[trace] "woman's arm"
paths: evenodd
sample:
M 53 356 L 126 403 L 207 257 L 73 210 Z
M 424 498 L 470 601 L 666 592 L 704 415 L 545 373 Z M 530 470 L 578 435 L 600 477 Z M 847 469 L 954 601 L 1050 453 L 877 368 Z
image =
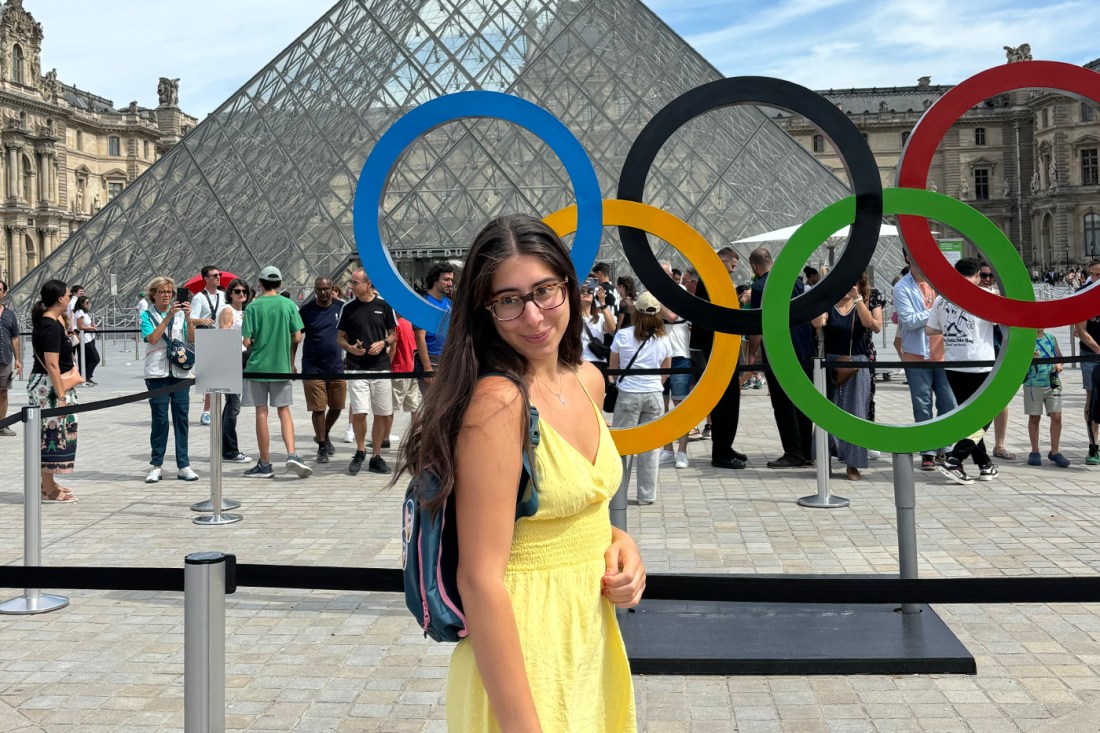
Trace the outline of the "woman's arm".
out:
M 195 325 L 191 318 L 191 308 L 189 303 L 183 303 L 179 306 L 184 313 L 186 326 L 185 335 L 185 341 L 191 343 L 195 342 Z
M 612 542 L 604 556 L 606 569 L 603 581 L 603 593 L 612 603 L 621 608 L 631 608 L 637 606 L 640 601 L 646 585 L 646 576 L 639 549 L 633 539 L 623 530 L 612 527 Z
M 459 551 L 457 578 L 477 667 L 497 721 L 503 731 L 537 732 L 541 730 L 523 659 L 521 643 L 510 598 L 504 580 L 515 525 L 514 510 L 522 464 L 522 435 L 526 406 L 514 384 L 504 377 L 491 377 L 478 381 L 456 442 L 455 508 Z
M 880 306 L 872 310 L 867 306 L 867 302 L 864 300 L 856 303 L 856 310 L 861 322 L 865 328 L 875 333 L 880 333 L 882 329 L 882 310 Z
M 154 344 L 160 341 L 168 327 L 170 321 L 172 320 L 179 309 L 178 303 L 174 303 L 171 307 L 166 317 L 160 318 L 159 322 L 156 322 L 152 331 L 149 335 L 145 337 L 145 341 L 150 344 Z M 146 316 L 152 321 L 151 311 L 146 311 Z
M 828 317 L 828 313 L 826 312 L 815 318 L 811 320 L 811 324 L 813 328 L 818 329 L 822 328 L 826 325 Z
M 671 368 L 671 355 L 663 359 L 661 363 L 660 368 L 666 370 Z M 669 374 L 666 373 L 661 375 L 661 381 L 663 385 L 668 380 Z
M 55 352 L 47 351 L 42 354 L 45 368 L 59 402 L 63 404 L 66 398 L 66 393 L 61 380 L 61 373 L 59 365 L 59 352 Z
M 609 370 L 616 370 L 620 368 L 620 360 L 618 352 L 613 350 L 610 354 L 609 359 Z M 619 378 L 615 375 L 609 375 L 608 379 L 612 384 Z
M 223 308 L 220 313 L 218 319 L 218 327 L 222 329 L 227 329 L 231 328 L 234 320 L 233 307 Z

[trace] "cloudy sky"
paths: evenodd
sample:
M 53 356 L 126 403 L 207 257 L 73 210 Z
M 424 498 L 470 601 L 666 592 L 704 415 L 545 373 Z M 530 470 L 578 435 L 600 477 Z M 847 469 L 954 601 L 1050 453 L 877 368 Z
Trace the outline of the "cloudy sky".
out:
M 1004 62 L 1003 46 L 1030 43 L 1035 57 L 1081 64 L 1100 56 L 1095 0 L 726 0 L 650 0 L 649 6 L 726 75 L 755 74 L 781 77 L 816 89 L 914 84 L 919 76 L 931 75 L 933 83 L 955 83 L 979 70 Z M 84 0 L 24 0 L 24 5 L 44 27 L 42 71 L 56 67 L 62 81 L 99 94 L 122 106 L 135 99 L 143 106 L 156 106 L 156 82 L 160 76 L 180 77 L 181 107 L 201 118 L 213 110 L 332 6 L 329 0 L 188 0 L 184 3 L 114 0 L 106 4 L 90 5 Z

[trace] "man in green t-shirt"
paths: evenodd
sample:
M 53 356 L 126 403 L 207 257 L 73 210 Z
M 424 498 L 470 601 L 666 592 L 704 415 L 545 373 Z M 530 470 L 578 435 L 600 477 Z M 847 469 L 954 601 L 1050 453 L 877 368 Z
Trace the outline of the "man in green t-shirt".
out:
M 256 407 L 256 430 L 259 453 L 258 464 L 244 473 L 247 478 L 270 478 L 275 475 L 269 459 L 269 446 L 268 411 L 269 405 L 277 408 L 282 438 L 287 452 L 286 469 L 304 478 L 313 472 L 296 453 L 293 421 L 290 409 L 293 399 L 293 388 L 291 380 L 277 380 L 248 377 L 249 373 L 290 373 L 292 368 L 291 343 L 301 343 L 303 326 L 298 309 L 290 299 L 281 296 L 278 291 L 282 282 L 281 270 L 272 265 L 262 269 L 258 280 L 263 293 L 247 306 L 244 313 L 241 331 L 245 347 L 251 349 L 244 371 L 242 405 Z

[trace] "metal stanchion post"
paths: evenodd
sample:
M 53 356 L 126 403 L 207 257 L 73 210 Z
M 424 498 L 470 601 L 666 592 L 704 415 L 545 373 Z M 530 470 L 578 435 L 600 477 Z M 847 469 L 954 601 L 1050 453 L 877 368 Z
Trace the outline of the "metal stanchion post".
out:
M 211 488 L 211 499 L 192 505 L 191 510 L 198 512 L 214 512 L 209 516 L 194 517 L 193 522 L 202 525 L 218 525 L 234 523 L 242 520 L 242 516 L 237 514 L 223 514 L 222 511 L 240 508 L 240 503 L 230 499 L 222 499 L 222 454 L 221 450 L 222 434 L 222 406 L 223 392 L 214 390 L 209 393 L 211 397 L 211 423 L 210 428 L 211 450 L 211 468 L 210 472 Z
M 610 519 L 612 526 L 624 531 L 628 530 L 627 512 L 629 487 L 635 456 L 629 455 L 624 457 L 623 477 L 616 492 L 612 497 L 610 503 Z
M 87 374 L 86 363 L 86 353 L 84 336 L 82 330 L 78 329 L 77 328 L 76 333 L 79 345 L 79 356 L 80 366 L 79 372 L 81 376 L 86 378 Z
M 830 494 L 829 479 L 830 464 L 831 460 L 828 447 L 828 433 L 818 424 L 814 429 L 817 477 L 817 494 L 801 497 L 796 501 L 799 505 L 811 508 L 834 508 L 847 507 L 851 503 L 848 499 Z M 826 373 L 823 363 L 823 357 L 814 358 L 814 385 L 822 395 L 826 395 Z
M 899 563 L 899 575 L 901 579 L 914 579 L 918 578 L 916 531 L 915 520 L 915 484 L 912 454 L 893 454 L 893 474 L 897 524 Z M 919 604 L 903 603 L 901 609 L 903 614 L 920 614 Z
M 184 654 L 185 676 L 185 709 L 184 730 L 188 733 L 225 733 L 225 608 L 227 555 L 217 552 L 201 552 L 188 555 L 185 560 L 185 647 Z
M 107 367 L 107 353 L 110 349 L 109 339 L 111 335 L 107 333 L 102 341 L 96 335 L 97 346 L 100 351 L 100 364 Z
M 139 353 L 139 345 L 141 340 L 140 335 L 140 326 L 134 336 L 134 358 L 136 362 L 140 358 Z
M 41 408 L 37 406 L 23 407 L 24 444 L 24 565 L 28 567 L 41 566 L 41 505 L 40 482 L 41 446 Z M 23 615 L 43 613 L 65 607 L 69 604 L 68 598 L 49 594 L 42 594 L 38 588 L 27 588 L 23 595 L 0 604 L 0 614 Z

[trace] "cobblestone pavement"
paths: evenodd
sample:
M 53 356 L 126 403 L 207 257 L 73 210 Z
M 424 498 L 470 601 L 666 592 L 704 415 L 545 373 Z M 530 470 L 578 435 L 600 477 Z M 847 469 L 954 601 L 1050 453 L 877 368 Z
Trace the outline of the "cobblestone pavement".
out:
M 1100 612 L 1091 606 L 1027 604 L 935 607 L 977 660 L 977 676 L 635 677 L 640 728 L 655 733 L 714 731 L 813 733 L 1100 731 Z M 179 483 L 170 470 L 162 483 L 146 486 L 148 408 L 141 403 L 81 416 L 78 469 L 71 479 L 79 504 L 43 506 L 43 557 L 46 564 L 180 567 L 187 552 L 215 549 L 236 553 L 241 562 L 396 567 L 401 554 L 397 527 L 402 486 L 388 488 L 383 476 L 346 474 L 352 448 L 337 441 L 337 455 L 305 481 L 284 475 L 274 451 L 279 474 L 271 481 L 244 480 L 239 466 L 226 466 L 225 493 L 242 502 L 243 523 L 215 528 L 194 526 L 188 506 L 208 492 L 208 429 L 198 425 L 200 397 L 191 397 L 191 455 L 202 482 Z M 449 647 L 424 641 L 396 595 L 243 589 L 227 599 L 227 723 L 235 731 L 443 731 L 443 694 Z M 794 500 L 815 490 L 813 470 L 770 471 L 763 467 L 779 445 L 765 389 L 745 392 L 739 447 L 751 457 L 749 470 L 720 472 L 709 467 L 707 441 L 690 444 L 691 466 L 685 470 L 661 467 L 661 492 L 655 506 L 629 508 L 629 521 L 652 572 L 808 573 L 892 573 L 898 568 L 889 460 L 874 461 L 862 483 L 835 482 L 835 489 L 853 501 L 848 509 L 827 511 L 799 508 Z M 183 724 L 183 598 L 171 593 L 62 591 L 72 599 L 70 608 L 34 617 L 0 617 L 0 731 L 173 731 Z M 923 577 L 1095 575 L 1100 544 L 1097 475 L 1082 466 L 1085 446 L 1079 371 L 1067 372 L 1064 450 L 1073 467 L 1026 467 L 1026 425 L 1019 396 L 1013 404 L 1008 443 L 1021 459 L 1002 463 L 999 481 L 963 486 L 949 484 L 937 474 L 918 473 L 918 537 Z M 22 563 L 21 439 L 0 438 L 0 564 Z M 84 402 L 143 390 L 134 353 L 114 344 L 96 387 L 81 391 Z M 899 375 L 878 385 L 879 421 L 909 421 L 908 392 Z M 299 390 L 296 412 L 300 451 L 312 463 L 309 425 Z M 255 455 L 251 415 L 245 409 L 240 428 L 243 449 Z

